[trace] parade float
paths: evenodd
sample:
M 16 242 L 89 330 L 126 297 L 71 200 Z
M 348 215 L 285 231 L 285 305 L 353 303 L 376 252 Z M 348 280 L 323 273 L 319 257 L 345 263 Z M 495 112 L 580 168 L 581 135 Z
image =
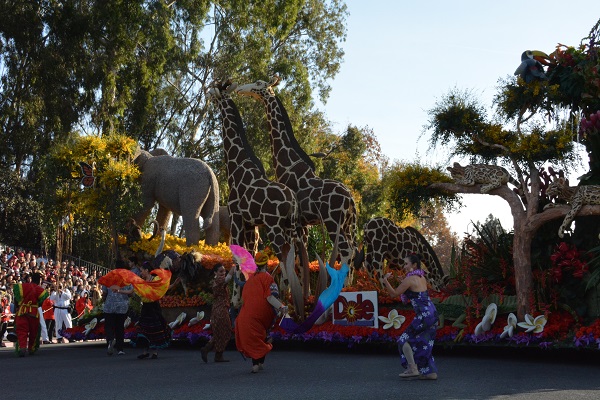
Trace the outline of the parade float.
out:
M 593 277 L 590 272 L 591 255 L 563 242 L 552 253 L 552 266 L 545 271 L 536 273 L 537 285 L 545 291 L 544 298 L 549 299 L 549 303 L 540 303 L 541 314 L 528 315 L 520 322 L 515 315 L 514 276 L 508 266 L 501 272 L 503 280 L 491 283 L 480 275 L 480 268 L 469 266 L 473 257 L 484 257 L 484 249 L 471 249 L 471 257 L 453 272 L 445 288 L 440 291 L 429 290 L 438 310 L 440 321 L 435 345 L 450 348 L 480 347 L 486 348 L 575 349 L 600 349 L 600 319 L 589 317 L 598 311 L 598 298 L 582 290 Z M 375 278 L 365 270 L 356 271 L 353 284 L 343 288 L 327 318 L 320 321 L 304 333 L 291 333 L 275 324 L 270 334 L 275 343 L 298 346 L 324 346 L 330 348 L 363 348 L 395 349 L 395 342 L 416 315 L 411 306 L 389 297 Z M 172 328 L 172 339 L 193 345 L 206 343 L 211 337 L 210 318 L 211 294 L 191 286 L 186 296 L 180 288 L 168 292 L 160 301 L 164 316 Z M 201 241 L 198 247 L 186 247 L 184 240 L 168 236 L 167 243 L 179 252 L 202 251 L 202 268 L 212 269 L 217 262 L 229 268 L 235 267 L 235 262 L 227 245 L 207 246 Z M 73 328 L 66 330 L 63 335 L 70 340 L 93 340 L 105 338 L 101 307 L 79 318 Z M 126 325 L 126 338 L 131 339 L 135 334 L 136 315 L 139 310 L 139 301 L 133 297 Z M 132 245 L 133 251 L 152 254 L 158 245 L 157 239 L 137 242 Z M 267 267 L 277 280 L 281 279 L 278 259 L 271 254 Z M 312 281 L 316 282 L 319 266 L 318 260 L 310 263 Z M 314 308 L 315 298 L 312 294 L 305 301 L 305 314 Z M 576 308 L 583 305 L 587 310 L 587 317 L 578 315 Z M 402 272 L 395 271 L 396 280 L 402 279 Z M 339 262 L 332 267 L 339 270 Z M 286 303 L 292 304 L 289 296 Z
M 426 168 L 414 168 L 415 175 L 403 180 L 397 196 L 425 202 L 432 197 L 465 193 L 499 196 L 509 204 L 514 220 L 513 232 L 465 238 L 442 273 L 433 256 L 426 265 L 431 296 L 440 315 L 435 345 L 454 348 L 474 347 L 554 349 L 600 349 L 600 272 L 597 219 L 600 214 L 600 166 L 598 159 L 600 128 L 600 83 L 598 73 L 597 25 L 590 36 L 590 43 L 576 48 L 560 45 L 549 55 L 536 51 L 524 51 L 515 79 L 507 83 L 498 98 L 508 119 L 516 120 L 517 131 L 511 131 L 481 116 L 473 126 L 459 124 L 471 110 L 451 95 L 438 111 L 433 142 L 456 143 L 454 154 L 488 162 L 463 166 L 457 162 L 447 168 L 451 175 L 428 174 Z M 295 142 L 287 114 L 273 89 L 281 80 L 276 76 L 269 82 L 259 81 L 238 87 L 230 81 L 215 84 L 209 94 L 218 104 L 224 122 L 223 137 L 228 173 L 231 242 L 252 250 L 256 244 L 246 239 L 254 235 L 244 230 L 266 214 L 280 222 L 271 226 L 263 223 L 265 250 L 271 249 L 269 271 L 282 288 L 282 300 L 291 307 L 290 318 L 300 324 L 317 308 L 323 288 L 329 284 L 321 261 L 312 261 L 306 266 L 284 250 L 294 234 L 274 232 L 280 225 L 292 228 L 297 220 L 323 226 L 324 236 L 341 247 L 341 263 L 331 262 L 333 270 L 349 267 L 348 279 L 327 312 L 306 330 L 293 332 L 277 323 L 269 333 L 275 343 L 355 348 L 366 347 L 395 348 L 396 341 L 415 317 L 412 307 L 388 296 L 380 281 L 384 273 L 393 272 L 392 286 L 404 277 L 394 262 L 382 256 L 391 252 L 384 245 L 399 248 L 394 260 L 405 258 L 408 252 L 435 253 L 412 228 L 399 228 L 397 233 L 379 217 L 365 223 L 362 237 L 372 241 L 353 248 L 356 231 L 356 208 L 350 192 L 337 181 L 326 194 L 318 192 L 323 186 L 310 159 Z M 298 204 L 319 204 L 319 215 L 308 215 L 312 210 L 297 210 L 298 216 L 289 213 L 296 205 L 288 191 L 269 182 L 260 163 L 248 147 L 241 119 L 229 95 L 234 92 L 259 99 L 265 106 L 270 129 L 273 162 L 279 182 L 305 197 Z M 173 330 L 172 339 L 194 344 L 210 338 L 210 296 L 205 283 L 168 292 L 161 300 L 164 315 Z M 202 258 L 194 265 L 206 274 L 219 262 L 229 269 L 236 265 L 228 244 L 186 246 L 186 240 L 168 236 L 165 248 L 180 254 L 199 253 Z M 590 172 L 582 177 L 582 185 L 570 187 L 563 171 L 555 170 L 547 163 L 567 161 L 576 136 L 590 156 Z M 542 109 L 550 113 L 553 107 L 571 107 L 568 126 L 561 124 L 546 132 L 525 123 Z M 75 340 L 103 338 L 101 310 L 95 315 L 85 315 L 74 328 L 63 334 Z M 130 251 L 151 260 L 160 240 L 143 238 L 130 245 Z M 364 263 L 345 264 L 359 247 L 363 250 Z M 249 200 L 239 201 L 248 192 L 255 193 L 256 208 L 251 209 Z M 135 316 L 133 311 L 126 336 L 134 335 Z M 276 197 L 281 200 L 270 208 L 261 207 Z M 516 179 L 506 169 L 495 164 L 512 165 Z M 576 217 L 578 227 L 566 235 Z M 240 166 L 251 174 L 236 174 Z M 307 256 L 300 251 L 299 259 Z

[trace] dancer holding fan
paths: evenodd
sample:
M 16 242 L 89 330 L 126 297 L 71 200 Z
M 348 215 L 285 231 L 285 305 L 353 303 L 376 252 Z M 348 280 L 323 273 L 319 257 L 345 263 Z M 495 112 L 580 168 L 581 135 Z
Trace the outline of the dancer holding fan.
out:
M 274 308 L 281 312 L 285 312 L 286 308 L 276 297 L 278 290 L 277 286 L 272 277 L 266 270 L 268 258 L 266 254 L 259 252 L 254 259 L 256 270 L 248 279 L 244 286 L 242 294 L 242 307 L 235 325 L 235 335 L 237 348 L 243 355 L 252 359 L 252 373 L 256 373 L 263 368 L 266 355 L 272 350 L 272 344 L 266 341 L 267 330 L 271 327 L 275 315 Z M 246 267 L 240 263 L 240 267 L 243 272 Z M 251 263 L 246 258 L 244 262 Z

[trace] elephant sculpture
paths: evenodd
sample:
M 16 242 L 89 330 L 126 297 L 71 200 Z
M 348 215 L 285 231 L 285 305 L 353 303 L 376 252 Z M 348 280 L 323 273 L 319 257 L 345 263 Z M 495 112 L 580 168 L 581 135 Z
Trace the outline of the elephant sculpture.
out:
M 161 148 L 151 153 L 140 149 L 134 160 L 141 172 L 141 182 L 143 209 L 134 218 L 137 225 L 142 226 L 156 202 L 159 206 L 156 219 L 162 229 L 166 229 L 171 213 L 181 215 L 186 239 L 187 246 L 196 245 L 200 239 L 200 230 L 199 217 L 203 217 L 206 244 L 215 245 L 219 242 L 220 231 L 219 216 L 219 189 L 216 177 L 211 168 L 201 160 L 190 158 L 179 158 L 168 155 Z

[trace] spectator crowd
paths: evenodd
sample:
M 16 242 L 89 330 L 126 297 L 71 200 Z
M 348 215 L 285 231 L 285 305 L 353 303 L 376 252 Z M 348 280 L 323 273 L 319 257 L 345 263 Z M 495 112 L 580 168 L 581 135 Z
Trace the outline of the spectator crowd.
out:
M 48 334 L 44 344 L 55 343 L 54 338 L 56 334 L 56 344 L 65 341 L 58 332 L 65 327 L 64 319 L 60 318 L 61 327 L 55 326 L 55 309 L 59 307 L 52 299 L 57 299 L 52 293 L 60 293 L 63 297 L 59 301 L 61 306 L 66 308 L 70 316 L 69 320 L 80 317 L 100 304 L 102 300 L 102 294 L 100 286 L 97 281 L 99 277 L 97 271 L 89 271 L 83 266 L 78 266 L 72 261 L 59 261 L 43 258 L 29 251 L 6 248 L 0 254 L 0 299 L 1 303 L 0 332 L 0 347 L 6 347 L 5 343 L 8 327 L 14 315 L 14 297 L 13 288 L 15 284 L 31 282 L 33 273 L 39 273 L 42 278 L 42 286 L 52 295 L 42 304 L 42 312 Z

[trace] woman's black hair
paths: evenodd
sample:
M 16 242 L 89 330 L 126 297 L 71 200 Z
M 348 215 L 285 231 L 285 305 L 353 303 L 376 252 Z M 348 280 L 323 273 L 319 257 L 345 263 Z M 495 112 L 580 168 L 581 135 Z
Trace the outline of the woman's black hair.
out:
M 146 261 L 142 263 L 141 268 L 146 270 L 151 271 L 153 268 L 151 263 L 147 261 Z
M 212 271 L 215 275 L 222 266 L 223 268 L 223 264 L 219 263 L 216 263 L 212 269 Z
M 410 260 L 411 263 L 417 264 L 417 269 L 421 269 L 421 262 L 422 258 L 421 255 L 415 253 L 411 253 L 405 257 Z

